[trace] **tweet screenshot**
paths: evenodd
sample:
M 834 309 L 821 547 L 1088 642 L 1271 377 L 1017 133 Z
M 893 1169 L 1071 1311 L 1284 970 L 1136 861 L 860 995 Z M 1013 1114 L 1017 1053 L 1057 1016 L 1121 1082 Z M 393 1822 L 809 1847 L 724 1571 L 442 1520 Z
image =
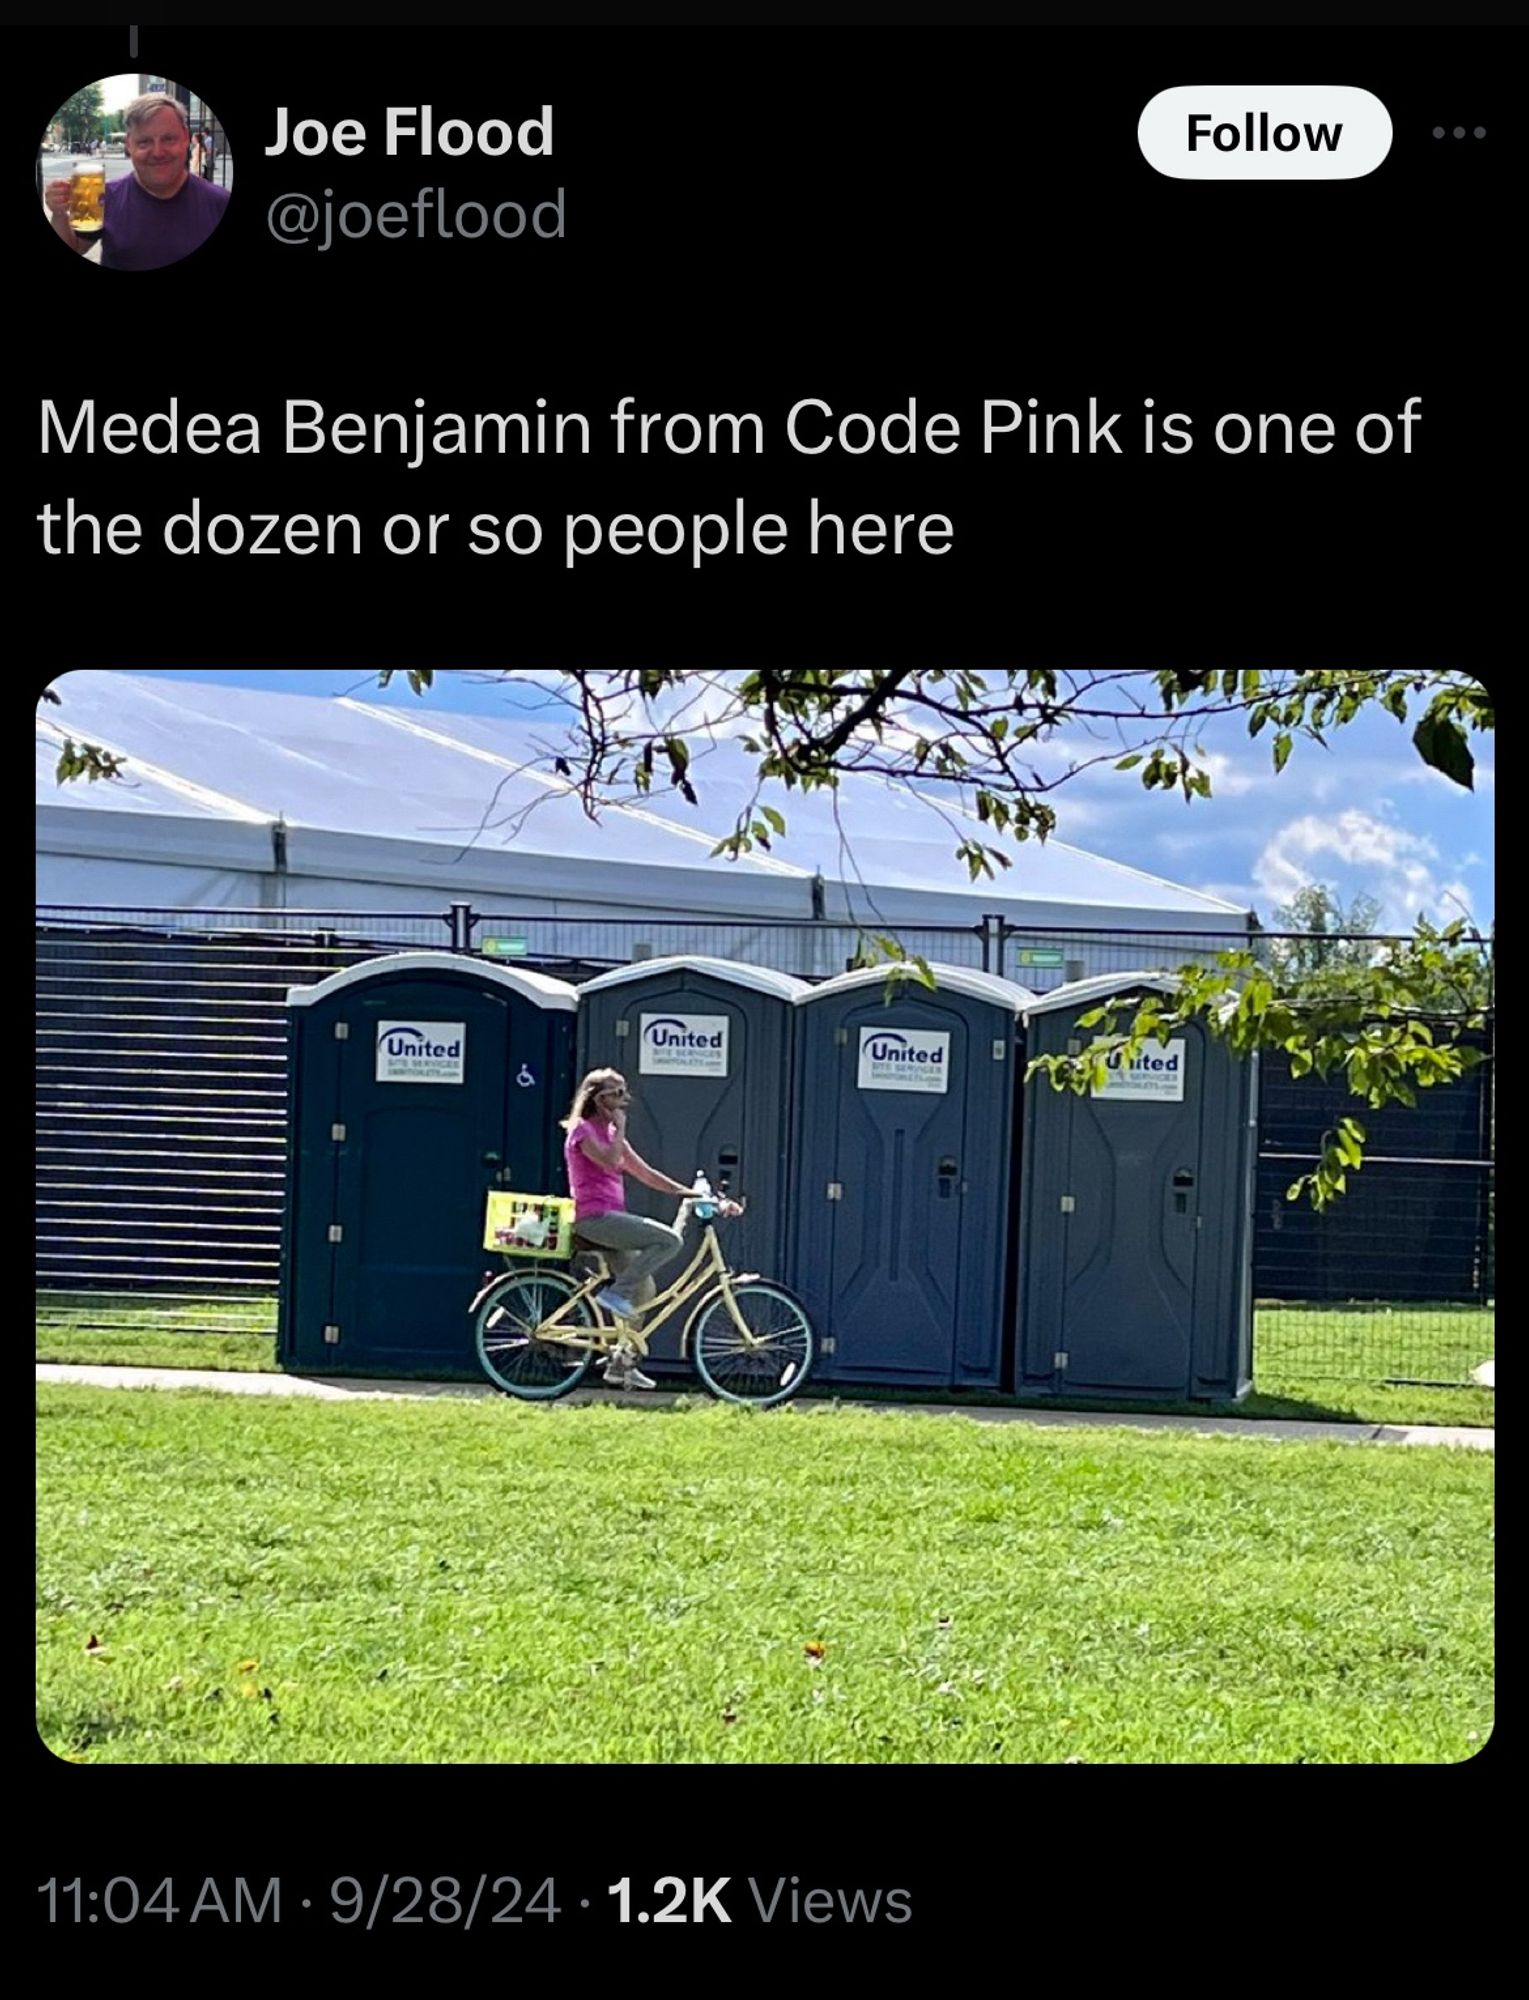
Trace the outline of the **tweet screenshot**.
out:
M 36 1645 L 17 1902 L 64 1955 L 377 1964 L 422 1938 L 439 1968 L 627 1942 L 655 1975 L 684 1962 L 691 1935 L 783 1934 L 796 1955 L 1004 1944 L 1027 1905 L 1105 1895 L 1107 1954 L 1198 1874 L 1249 1922 L 1299 1842 L 1305 1894 L 1367 1857 L 1414 1879 L 1408 1832 L 1495 1770 L 1495 730 L 1523 563 L 1512 492 L 1523 198 L 1523 34 L 1482 22 L 1202 25 L 1081 7 L 1052 24 L 633 7 L 236 27 L 189 6 L 135 24 L 71 10 L 21 26 L 10 229 L 26 317 L 5 397 L 20 500 L 10 528 L 35 726 Z M 1327 1797 L 1271 1813 L 1271 1767 L 1349 1766 Z

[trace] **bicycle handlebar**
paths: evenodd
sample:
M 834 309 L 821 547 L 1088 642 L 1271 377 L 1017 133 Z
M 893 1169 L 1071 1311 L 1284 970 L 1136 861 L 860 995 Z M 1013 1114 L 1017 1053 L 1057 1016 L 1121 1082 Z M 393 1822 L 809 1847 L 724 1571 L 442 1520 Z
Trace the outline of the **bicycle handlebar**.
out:
M 694 1213 L 699 1221 L 708 1222 L 737 1219 L 730 1216 L 723 1216 L 721 1212 L 724 1200 L 735 1203 L 740 1216 L 747 1208 L 746 1200 L 736 1197 L 723 1197 L 699 1198 L 688 1194 L 681 1202 L 681 1212 L 689 1211 Z

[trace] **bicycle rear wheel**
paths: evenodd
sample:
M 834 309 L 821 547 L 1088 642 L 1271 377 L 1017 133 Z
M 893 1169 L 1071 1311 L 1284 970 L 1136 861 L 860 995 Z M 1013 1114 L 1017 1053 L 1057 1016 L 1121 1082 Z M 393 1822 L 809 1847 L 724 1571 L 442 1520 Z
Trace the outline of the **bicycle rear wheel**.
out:
M 693 1359 L 706 1389 L 722 1400 L 765 1407 L 782 1402 L 800 1390 L 810 1371 L 815 1345 L 811 1324 L 801 1304 L 783 1286 L 754 1280 L 734 1285 L 731 1294 L 749 1334 L 745 1337 L 721 1293 L 703 1308 L 695 1326 Z
M 539 1326 L 579 1289 L 561 1270 L 516 1271 L 495 1283 L 482 1297 L 475 1315 L 475 1340 L 480 1361 L 489 1380 L 503 1392 L 527 1400 L 552 1400 L 571 1391 L 586 1374 L 593 1353 L 588 1347 L 570 1345 L 553 1335 L 540 1336 Z M 564 1314 L 559 1327 L 585 1338 L 597 1327 L 596 1315 L 588 1300 L 580 1300 Z

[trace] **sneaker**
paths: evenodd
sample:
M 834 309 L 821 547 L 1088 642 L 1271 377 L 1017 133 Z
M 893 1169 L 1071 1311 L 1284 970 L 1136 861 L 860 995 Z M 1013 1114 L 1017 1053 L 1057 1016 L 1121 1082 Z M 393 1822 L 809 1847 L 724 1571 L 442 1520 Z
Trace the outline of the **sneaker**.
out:
M 604 1381 L 608 1388 L 617 1389 L 654 1390 L 657 1386 L 655 1381 L 637 1368 L 635 1361 L 628 1356 L 618 1355 L 612 1357 L 605 1370 Z
M 607 1287 L 595 1296 L 594 1304 L 622 1320 L 633 1320 L 640 1316 L 638 1308 L 620 1294 L 612 1287 Z

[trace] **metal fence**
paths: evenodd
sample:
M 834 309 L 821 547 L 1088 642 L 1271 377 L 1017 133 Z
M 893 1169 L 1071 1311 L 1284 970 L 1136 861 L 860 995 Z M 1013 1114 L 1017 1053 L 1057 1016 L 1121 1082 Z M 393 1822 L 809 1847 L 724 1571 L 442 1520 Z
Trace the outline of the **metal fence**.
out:
M 1464 1037 L 1488 1058 L 1457 1083 L 1420 1092 L 1416 1107 L 1393 1105 L 1377 1110 L 1355 1105 L 1339 1079 L 1293 1078 L 1285 1057 L 1262 1057 L 1254 1280 L 1265 1337 L 1260 1366 L 1264 1374 L 1337 1375 L 1449 1384 L 1466 1381 L 1492 1356 L 1495 1296 L 1493 1190 L 1493 1061 L 1489 1031 Z M 1344 1197 L 1323 1213 L 1287 1196 L 1293 1182 L 1317 1164 L 1325 1132 L 1344 1114 L 1357 1115 L 1367 1135 L 1363 1170 L 1350 1176 Z
M 175 1324 L 193 1323 L 197 1312 L 175 1302 L 204 1296 L 221 1304 L 209 1321 L 239 1323 L 235 1302 L 275 1294 L 285 1174 L 286 992 L 367 956 L 371 948 L 344 943 L 335 933 L 274 931 L 203 915 L 169 932 L 148 927 L 146 912 L 124 912 L 112 923 L 40 922 L 36 941 L 38 1279 L 50 1318 L 71 1312 L 70 1295 L 85 1294 L 95 1324 L 118 1293 L 132 1300 L 115 1311 L 141 1325 L 146 1309 L 162 1303 Z
M 697 949 L 820 980 L 858 961 L 867 939 L 846 924 L 483 916 L 460 903 L 443 910 L 406 912 L 38 908 L 37 917 L 37 1267 L 39 1325 L 76 1336 L 156 1330 L 272 1331 L 285 1181 L 286 992 L 377 954 L 430 947 L 465 951 L 579 980 L 632 960 Z M 1286 1199 L 1286 1188 L 1319 1157 L 1322 1133 L 1352 1100 L 1266 1056 L 1261 1066 L 1258 1192 L 1255 1239 L 1255 1363 L 1261 1388 L 1312 1377 L 1465 1383 L 1494 1350 L 1492 1063 L 1487 1060 L 1461 1084 L 1422 1093 L 1417 1111 L 1361 1112 L 1369 1136 L 1365 1169 L 1325 1215 Z M 895 933 L 907 954 L 999 972 L 1039 991 L 1094 973 L 1185 963 L 1242 940 L 1191 932 L 1022 929 L 990 916 L 973 925 Z

